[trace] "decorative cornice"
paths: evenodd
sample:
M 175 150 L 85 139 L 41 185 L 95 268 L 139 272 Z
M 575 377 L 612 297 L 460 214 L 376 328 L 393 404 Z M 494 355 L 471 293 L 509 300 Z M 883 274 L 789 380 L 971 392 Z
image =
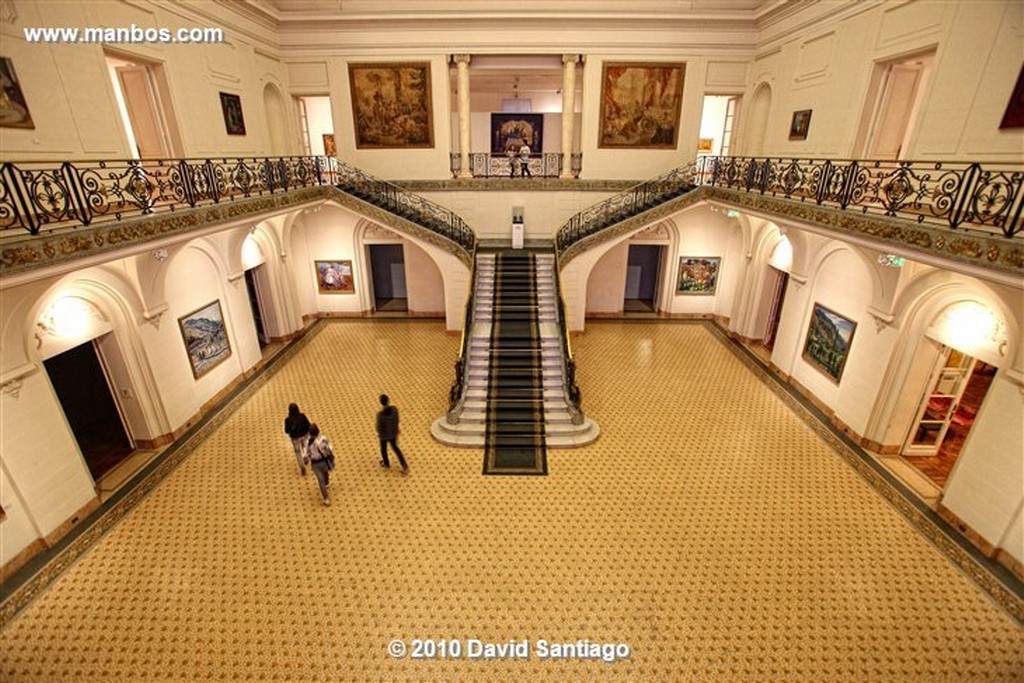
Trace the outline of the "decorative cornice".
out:
M 438 180 L 396 180 L 391 183 L 411 192 L 484 190 L 512 190 L 517 191 L 530 190 L 584 192 L 622 192 L 636 186 L 641 181 L 629 180 L 589 180 L 535 177 L 524 179 L 510 179 L 505 176 L 496 176 L 487 178 L 454 178 Z

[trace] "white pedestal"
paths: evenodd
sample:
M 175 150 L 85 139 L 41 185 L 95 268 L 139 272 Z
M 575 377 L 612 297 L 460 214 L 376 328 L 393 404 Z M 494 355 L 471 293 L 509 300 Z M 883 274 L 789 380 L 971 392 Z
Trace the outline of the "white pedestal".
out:
M 512 249 L 522 249 L 524 245 L 524 225 L 521 223 L 512 223 Z

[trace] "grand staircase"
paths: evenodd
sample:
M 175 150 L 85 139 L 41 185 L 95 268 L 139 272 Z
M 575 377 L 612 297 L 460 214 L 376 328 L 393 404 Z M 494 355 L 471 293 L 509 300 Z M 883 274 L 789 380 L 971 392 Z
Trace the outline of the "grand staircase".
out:
M 466 355 L 467 389 L 458 416 L 437 419 L 431 429 L 436 439 L 451 445 L 485 449 L 484 473 L 546 474 L 546 448 L 581 446 L 598 438 L 599 427 L 587 417 L 575 425 L 566 395 L 554 254 L 533 251 L 506 250 L 478 253 L 472 315 Z

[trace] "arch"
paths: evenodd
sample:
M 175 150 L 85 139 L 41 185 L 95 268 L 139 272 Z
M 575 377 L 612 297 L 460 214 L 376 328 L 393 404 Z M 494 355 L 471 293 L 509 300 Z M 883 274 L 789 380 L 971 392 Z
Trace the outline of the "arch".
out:
M 288 139 L 288 128 L 285 103 L 279 87 L 274 82 L 267 82 L 263 89 L 263 100 L 266 124 L 268 128 L 268 138 L 273 156 L 287 156 L 289 152 Z
M 678 227 L 674 221 L 669 218 L 636 229 L 595 247 L 587 252 L 592 255 L 587 261 L 589 266 L 582 275 L 583 281 L 584 304 L 583 317 L 591 312 L 592 303 L 599 295 L 596 277 L 607 277 L 609 272 L 598 267 L 615 250 L 624 245 L 628 248 L 628 244 L 641 233 L 650 233 L 655 240 L 651 243 L 663 244 L 667 240 L 667 247 L 669 262 L 668 272 L 663 278 L 655 299 L 659 310 L 668 312 L 672 287 L 671 260 L 678 251 L 678 246 L 680 241 Z M 623 300 L 623 291 L 625 280 L 625 268 L 621 271 L 623 288 L 618 288 L 614 296 L 620 312 Z M 595 311 L 599 313 L 609 311 Z
M 766 82 L 762 81 L 755 87 L 748 110 L 749 114 L 744 121 L 747 134 L 745 136 L 746 142 L 744 152 L 746 156 L 765 156 L 765 140 L 769 117 L 771 112 L 772 96 L 772 87 Z

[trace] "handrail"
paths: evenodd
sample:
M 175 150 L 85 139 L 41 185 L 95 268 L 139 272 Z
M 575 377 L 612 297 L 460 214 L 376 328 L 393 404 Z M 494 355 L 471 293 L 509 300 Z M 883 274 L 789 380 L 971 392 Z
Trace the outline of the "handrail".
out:
M 510 157 L 506 154 L 496 154 L 484 152 L 472 152 L 468 155 L 469 169 L 472 177 L 496 177 L 501 178 L 518 177 L 512 175 L 512 164 L 515 159 L 515 168 L 519 169 L 520 157 Z M 563 168 L 563 154 L 559 152 L 532 153 L 529 158 L 528 165 L 532 177 L 542 177 L 555 178 L 559 177 Z M 450 168 L 453 178 L 457 178 L 461 173 L 461 154 L 453 151 L 450 155 Z M 573 167 L 574 177 L 578 177 L 580 168 Z
M 468 252 L 473 252 L 476 241 L 475 234 L 458 215 L 449 209 L 406 190 L 393 183 L 372 176 L 343 162 L 337 161 L 336 166 L 337 187 L 345 192 L 422 226 L 454 242 Z
M 1024 164 L 985 165 L 967 162 L 728 157 L 704 156 L 653 180 L 639 184 L 571 217 L 556 235 L 556 249 L 560 251 L 608 227 L 642 213 L 699 186 L 719 187 L 871 214 L 901 218 L 953 230 L 981 232 L 1008 238 L 1019 238 L 1024 232 Z
M 563 389 L 572 423 L 578 425 L 584 423 L 584 416 L 581 406 L 582 395 L 575 377 L 575 361 L 572 351 L 568 328 L 566 308 L 561 291 L 561 271 L 557 249 L 555 255 L 555 283 L 558 305 L 560 335 L 562 342 L 563 372 Z
M 445 420 L 450 424 L 457 424 L 464 405 L 468 386 L 466 354 L 468 346 L 468 334 L 471 328 L 475 299 L 475 289 L 477 269 L 477 249 L 475 244 L 472 251 L 472 263 L 469 283 L 470 283 L 465 305 L 463 327 L 460 342 L 459 355 L 454 364 L 455 372 L 455 378 L 450 388 L 449 395 L 449 405 Z
M 263 158 L 229 157 L 197 159 L 159 159 L 4 162 L 0 166 L 0 232 L 23 230 L 34 235 L 162 212 L 213 204 L 283 191 L 335 184 L 334 169 L 328 156 Z

